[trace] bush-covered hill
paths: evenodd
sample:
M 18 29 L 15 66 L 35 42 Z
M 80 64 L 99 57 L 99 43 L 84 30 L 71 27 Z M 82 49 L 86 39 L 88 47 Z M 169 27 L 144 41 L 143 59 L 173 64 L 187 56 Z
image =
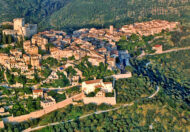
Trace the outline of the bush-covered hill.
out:
M 63 29 L 85 27 L 93 26 L 98 27 L 107 26 L 113 24 L 118 27 L 125 24 L 140 21 L 154 19 L 166 19 L 176 21 L 189 21 L 190 15 L 190 0 L 0 0 L 0 22 L 3 21 L 10 20 L 16 17 L 25 17 L 28 22 L 33 22 L 39 24 L 41 29 L 48 28 L 52 28 Z
M 11 21 L 13 18 L 18 17 L 23 17 L 29 22 L 39 23 L 41 21 L 48 16 L 52 15 L 53 13 L 63 7 L 67 4 L 69 0 L 0 0 L 0 22 L 5 21 Z
M 190 2 L 187 0 L 74 0 L 68 4 L 63 8 L 56 12 L 51 15 L 48 20 L 40 24 L 46 25 L 46 27 L 65 28 L 71 28 L 86 27 L 93 26 L 100 27 L 104 26 L 106 27 L 111 24 L 113 24 L 118 27 L 124 24 L 153 19 L 165 19 L 169 20 L 178 21 L 189 20 L 189 16 Z

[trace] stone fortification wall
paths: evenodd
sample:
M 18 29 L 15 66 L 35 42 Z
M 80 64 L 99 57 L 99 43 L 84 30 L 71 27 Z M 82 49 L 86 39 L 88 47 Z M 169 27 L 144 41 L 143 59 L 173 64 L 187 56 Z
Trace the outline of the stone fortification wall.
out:
M 116 98 L 114 97 L 84 97 L 83 100 L 84 104 L 94 103 L 98 105 L 102 104 L 103 103 L 110 104 L 111 105 L 115 105 L 116 103 Z
M 46 114 L 47 114 L 56 110 L 64 107 L 68 105 L 73 103 L 73 99 L 81 100 L 83 97 L 83 93 L 81 93 L 77 95 L 67 99 L 54 105 L 38 111 L 32 112 L 29 114 L 16 117 L 11 117 L 3 118 L 3 121 L 6 122 L 11 122 L 13 123 L 26 121 L 32 119 L 39 118 Z M 0 123 L 0 128 L 1 126 L 1 121 Z
M 125 74 L 113 75 L 113 76 L 116 80 L 121 79 L 128 78 L 132 77 L 132 73 L 130 72 L 129 72 Z

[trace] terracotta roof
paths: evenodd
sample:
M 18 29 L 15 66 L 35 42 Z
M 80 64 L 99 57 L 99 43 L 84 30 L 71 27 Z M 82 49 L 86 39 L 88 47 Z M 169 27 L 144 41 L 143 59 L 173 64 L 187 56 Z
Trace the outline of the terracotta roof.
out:
M 100 83 L 98 82 L 102 81 L 102 79 L 99 79 L 95 80 L 85 81 L 86 85 L 87 84 Z
M 41 89 L 37 89 L 32 91 L 34 92 L 32 93 L 39 93 L 44 91 Z
M 161 47 L 163 45 L 156 45 L 153 47 Z
M 101 85 L 96 85 L 95 88 L 100 88 L 104 86 Z
M 112 82 L 104 82 L 104 84 L 112 84 Z

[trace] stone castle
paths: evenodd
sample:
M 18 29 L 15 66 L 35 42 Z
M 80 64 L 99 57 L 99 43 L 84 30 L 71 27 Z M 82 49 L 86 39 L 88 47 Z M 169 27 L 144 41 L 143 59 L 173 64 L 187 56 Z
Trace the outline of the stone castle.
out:
M 25 24 L 25 22 L 24 18 L 15 18 L 17 19 L 13 19 L 13 30 L 7 29 L 3 30 L 3 33 L 7 35 L 11 35 L 13 36 L 17 35 L 25 37 L 29 37 L 29 38 L 33 36 L 33 35 L 37 33 L 37 24 Z

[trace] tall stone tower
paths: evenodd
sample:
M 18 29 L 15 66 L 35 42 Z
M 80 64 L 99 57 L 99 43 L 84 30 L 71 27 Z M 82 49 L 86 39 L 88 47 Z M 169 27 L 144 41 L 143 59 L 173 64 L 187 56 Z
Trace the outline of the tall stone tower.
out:
M 113 34 L 114 30 L 114 29 L 113 25 L 110 25 L 110 34 Z
M 18 31 L 22 29 L 23 26 L 24 28 L 25 22 L 24 18 L 17 18 L 13 20 L 14 26 L 14 30 L 17 30 Z

